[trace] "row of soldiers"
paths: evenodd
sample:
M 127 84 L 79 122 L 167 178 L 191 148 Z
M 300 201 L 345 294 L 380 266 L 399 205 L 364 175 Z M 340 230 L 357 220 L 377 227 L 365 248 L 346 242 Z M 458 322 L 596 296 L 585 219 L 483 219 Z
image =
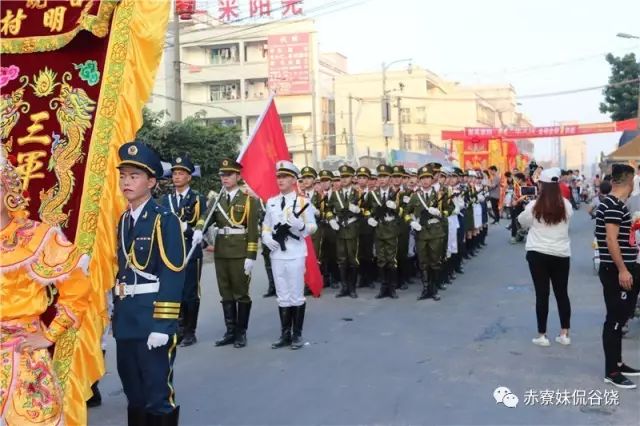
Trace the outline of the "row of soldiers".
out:
M 373 171 L 366 167 L 341 166 L 335 173 L 324 169 L 318 172 L 311 167 L 302 167 L 298 190 L 314 205 L 318 230 L 312 238 L 326 287 L 340 288 L 336 296 L 357 298 L 357 287 L 374 287 L 374 279 L 382 282 L 376 298 L 397 298 L 397 289 L 408 289 L 407 285 L 417 273 L 424 288 L 417 300 L 429 299 L 440 300 L 438 292 L 463 272 L 462 260 L 474 256 L 479 248 L 484 245 L 488 226 L 487 191 L 482 172 L 474 170 L 464 172 L 458 168 L 444 168 L 438 163 L 429 163 L 411 174 L 401 165 L 392 166 L 381 164 Z M 262 247 L 269 283 L 265 298 L 275 295 L 268 248 Z

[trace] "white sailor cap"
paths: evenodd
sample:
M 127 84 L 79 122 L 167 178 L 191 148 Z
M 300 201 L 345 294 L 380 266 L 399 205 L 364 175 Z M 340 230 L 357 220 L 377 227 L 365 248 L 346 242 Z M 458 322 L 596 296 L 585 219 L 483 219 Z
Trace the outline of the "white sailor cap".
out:
M 281 160 L 276 163 L 276 174 L 279 175 L 286 174 L 284 175 L 289 175 L 297 179 L 301 171 L 291 162 L 286 160 Z

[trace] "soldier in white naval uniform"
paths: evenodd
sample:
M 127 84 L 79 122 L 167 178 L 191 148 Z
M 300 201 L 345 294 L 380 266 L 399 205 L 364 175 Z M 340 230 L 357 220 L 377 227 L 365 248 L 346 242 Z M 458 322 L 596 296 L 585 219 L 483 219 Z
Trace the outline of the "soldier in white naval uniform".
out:
M 271 345 L 274 349 L 289 346 L 294 350 L 303 347 L 302 333 L 305 311 L 304 283 L 305 263 L 307 252 L 305 237 L 314 233 L 317 229 L 313 206 L 308 199 L 296 193 L 295 186 L 299 173 L 298 168 L 289 161 L 279 161 L 276 166 L 277 180 L 280 194 L 268 200 L 262 230 L 263 243 L 271 250 L 271 259 L 281 323 L 281 337 Z

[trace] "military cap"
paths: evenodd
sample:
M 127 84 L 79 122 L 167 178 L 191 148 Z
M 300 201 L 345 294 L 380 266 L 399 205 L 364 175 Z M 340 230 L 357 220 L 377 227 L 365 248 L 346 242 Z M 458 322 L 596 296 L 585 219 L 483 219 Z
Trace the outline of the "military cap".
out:
M 433 172 L 432 168 L 428 165 L 424 165 L 418 169 L 418 178 L 429 177 L 433 177 Z
M 378 176 L 378 173 L 374 170 L 372 171 L 371 172 L 371 176 L 370 174 L 369 179 L 372 179 L 377 180 Z
M 365 167 L 360 167 L 357 169 L 357 173 L 356 176 L 361 177 L 370 177 L 371 175 L 371 171 L 369 168 Z
M 332 180 L 333 176 L 332 172 L 328 170 L 321 170 L 319 174 L 320 179 L 321 181 Z
M 378 176 L 390 176 L 393 170 L 394 169 L 390 166 L 385 164 L 379 164 L 376 169 Z
M 276 175 L 288 175 L 293 177 L 297 179 L 301 171 L 291 162 L 287 160 L 281 160 L 276 163 Z
M 458 167 L 454 167 L 454 170 L 455 174 L 459 177 L 463 177 L 464 175 L 464 173 L 462 169 Z
M 470 169 L 468 170 L 467 171 L 467 176 L 474 177 L 476 177 L 476 174 L 474 170 Z
M 413 168 L 412 168 L 405 169 L 409 175 L 410 176 L 416 176 L 417 174 L 417 169 Z
M 434 173 L 437 173 L 441 171 L 442 167 L 441 163 L 433 162 L 428 164 L 432 169 Z
M 397 177 L 399 176 L 404 177 L 405 175 L 404 165 L 394 165 L 392 171 L 392 175 L 393 177 Z
M 171 164 L 171 171 L 180 169 L 184 170 L 191 174 L 195 172 L 195 166 L 189 158 L 185 156 L 177 156 Z
M 334 170 L 333 175 L 332 181 L 339 181 L 341 176 L 339 171 L 335 171 Z
M 318 173 L 317 172 L 314 168 L 309 166 L 306 166 L 301 169 L 301 175 L 303 178 L 306 177 L 313 177 L 314 179 L 318 177 Z
M 243 166 L 236 161 L 232 159 L 227 158 L 222 160 L 219 170 L 219 173 L 240 173 Z
M 350 166 L 345 164 L 339 167 L 339 172 L 341 177 L 346 177 L 353 176 L 355 175 L 355 171 L 353 167 Z
M 118 153 L 120 158 L 120 162 L 118 168 L 129 166 L 144 170 L 153 177 L 158 178 L 162 178 L 164 172 L 159 155 L 151 148 L 141 142 L 135 141 L 126 143 L 120 147 Z

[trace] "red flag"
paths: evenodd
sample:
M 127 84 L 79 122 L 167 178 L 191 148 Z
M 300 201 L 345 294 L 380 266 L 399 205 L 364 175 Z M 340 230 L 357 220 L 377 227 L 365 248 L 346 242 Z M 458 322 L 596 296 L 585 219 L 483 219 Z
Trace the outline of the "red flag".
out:
M 259 197 L 265 201 L 279 193 L 276 178 L 276 162 L 280 160 L 291 160 L 286 141 L 274 100 L 271 95 L 266 109 L 259 118 L 253 131 L 238 157 L 237 161 L 243 166 L 241 176 L 247 184 Z M 320 296 L 323 286 L 322 276 L 320 272 L 316 254 L 310 237 L 306 237 L 307 255 L 305 263 L 305 282 L 315 297 Z

